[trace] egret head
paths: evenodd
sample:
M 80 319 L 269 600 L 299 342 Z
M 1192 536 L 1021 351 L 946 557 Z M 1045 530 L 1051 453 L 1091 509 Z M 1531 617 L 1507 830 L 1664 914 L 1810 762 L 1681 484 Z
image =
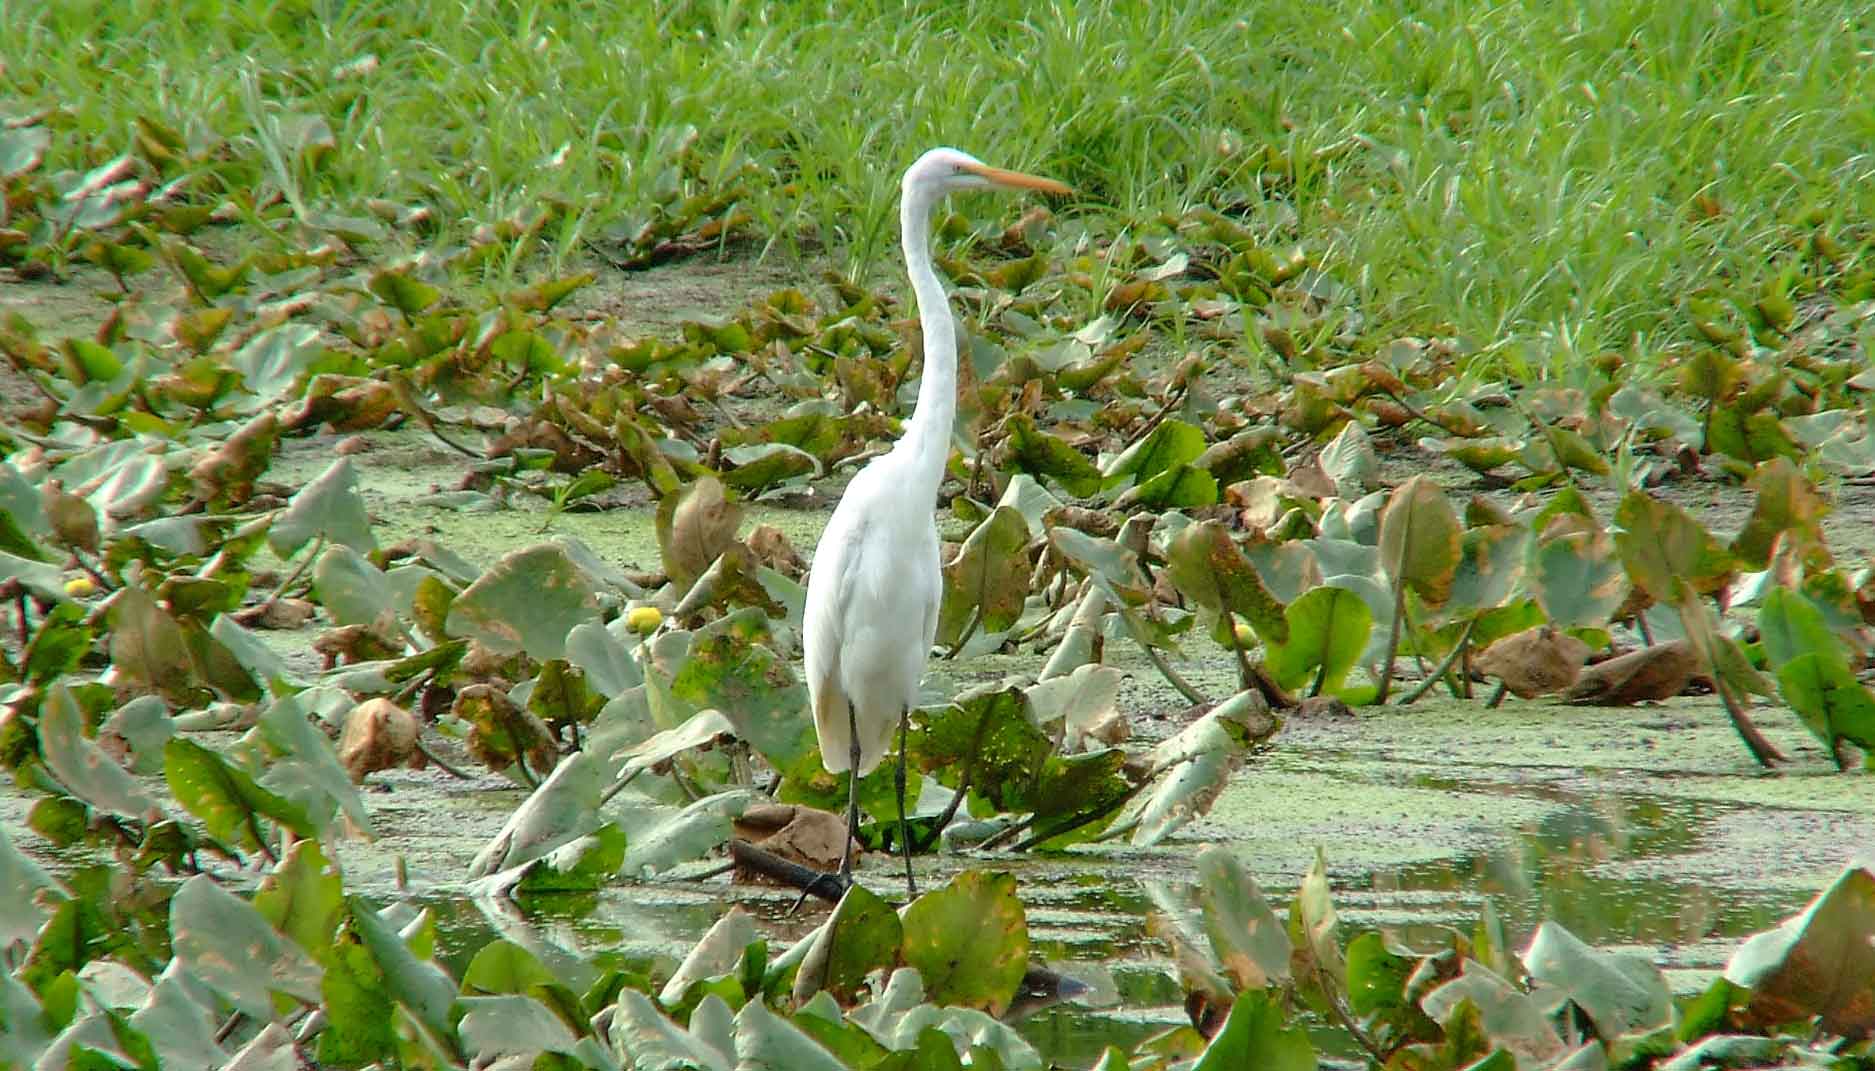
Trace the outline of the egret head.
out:
M 902 183 L 902 193 L 907 200 L 933 201 L 951 192 L 984 189 L 1029 189 L 1055 194 L 1070 193 L 1069 187 L 1054 180 L 989 166 L 969 154 L 953 148 L 934 148 L 923 154 L 905 173 Z

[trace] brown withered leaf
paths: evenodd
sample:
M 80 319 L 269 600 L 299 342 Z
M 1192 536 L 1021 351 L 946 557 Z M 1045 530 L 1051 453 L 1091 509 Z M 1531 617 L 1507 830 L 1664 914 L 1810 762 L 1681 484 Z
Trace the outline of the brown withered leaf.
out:
M 726 498 L 723 485 L 713 477 L 706 476 L 677 494 L 667 496 L 660 501 L 656 518 L 656 525 L 663 565 L 670 580 L 685 590 L 731 545 L 742 519 L 742 508 Z
M 758 804 L 750 807 L 733 823 L 735 835 L 770 853 L 816 870 L 829 871 L 840 865 L 842 847 L 847 841 L 846 822 L 842 816 L 807 806 L 782 804 Z
M 398 657 L 403 653 L 404 643 L 387 635 L 386 631 L 367 624 L 350 624 L 329 630 L 315 639 L 312 645 L 314 651 L 324 659 L 324 668 L 331 669 L 341 663 L 349 664 Z
M 744 542 L 757 562 L 797 579 L 803 575 L 806 569 L 806 563 L 780 530 L 772 525 L 762 524 L 752 530 Z
M 1701 671 L 1697 652 L 1687 640 L 1676 640 L 1639 649 L 1585 668 L 1576 681 L 1563 695 L 1568 702 L 1581 705 L 1622 706 L 1642 702 L 1663 700 L 1680 694 Z
M 304 599 L 285 597 L 269 600 L 258 605 L 241 609 L 232 615 L 235 621 L 245 627 L 285 631 L 297 630 L 313 617 L 316 608 L 312 602 Z
M 463 688 L 457 695 L 452 710 L 453 715 L 471 726 L 466 746 L 472 755 L 493 770 L 502 770 L 524 757 L 527 766 L 533 771 L 544 774 L 556 765 L 558 755 L 551 732 L 541 719 L 516 705 L 504 690 L 488 684 L 474 684 Z
M 197 500 L 224 507 L 243 505 L 253 494 L 255 483 L 269 464 L 279 429 L 278 417 L 270 410 L 251 418 L 218 447 L 199 458 L 189 471 L 193 495 Z
M 1500 679 L 1511 693 L 1526 699 L 1563 690 L 1576 681 L 1590 652 L 1588 645 L 1567 633 L 1546 624 L 1518 632 L 1497 641 L 1480 653 L 1474 661 L 1475 668 L 1488 676 Z
M 367 700 L 355 706 L 346 718 L 338 746 L 339 761 L 356 784 L 372 772 L 406 766 L 412 769 L 421 769 L 426 759 L 417 745 L 421 727 L 414 715 L 387 699 L 380 697 Z

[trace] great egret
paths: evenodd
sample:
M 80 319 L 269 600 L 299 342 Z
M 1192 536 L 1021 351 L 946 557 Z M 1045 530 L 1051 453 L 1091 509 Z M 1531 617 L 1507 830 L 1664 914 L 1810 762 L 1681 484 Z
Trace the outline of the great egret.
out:
M 850 772 L 848 839 L 840 871 L 843 882 L 850 878 L 858 821 L 858 780 L 878 767 L 887 750 L 894 721 L 899 727 L 899 764 L 896 776 L 900 839 L 904 847 L 908 891 L 915 895 L 905 802 L 905 749 L 908 721 L 936 629 L 942 582 L 934 508 L 952 438 L 956 404 L 957 353 L 953 318 L 930 256 L 930 220 L 935 205 L 949 192 L 999 188 L 1068 193 L 1068 187 L 1053 180 L 991 167 L 957 149 L 937 148 L 924 153 L 902 176 L 900 210 L 903 252 L 923 329 L 923 373 L 914 410 L 901 438 L 889 452 L 871 461 L 852 479 L 820 539 L 808 578 L 803 633 L 805 671 L 823 764 L 830 773 Z

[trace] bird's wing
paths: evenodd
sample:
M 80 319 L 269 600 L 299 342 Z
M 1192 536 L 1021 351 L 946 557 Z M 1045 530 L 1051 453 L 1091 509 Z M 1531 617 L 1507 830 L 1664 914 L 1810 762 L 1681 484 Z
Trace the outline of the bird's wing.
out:
M 934 526 L 928 561 L 928 568 L 924 570 L 923 581 L 925 601 L 923 650 L 927 656 L 935 640 L 942 597 L 942 570 L 941 547 L 936 535 Z

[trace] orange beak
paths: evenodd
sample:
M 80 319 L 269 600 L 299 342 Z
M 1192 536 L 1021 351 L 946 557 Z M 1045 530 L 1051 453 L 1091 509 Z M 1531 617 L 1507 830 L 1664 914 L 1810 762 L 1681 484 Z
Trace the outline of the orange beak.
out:
M 1072 192 L 1070 187 L 1058 181 L 1015 171 L 985 166 L 964 165 L 966 169 L 997 185 L 1010 188 L 1029 189 L 1056 195 L 1065 195 Z

